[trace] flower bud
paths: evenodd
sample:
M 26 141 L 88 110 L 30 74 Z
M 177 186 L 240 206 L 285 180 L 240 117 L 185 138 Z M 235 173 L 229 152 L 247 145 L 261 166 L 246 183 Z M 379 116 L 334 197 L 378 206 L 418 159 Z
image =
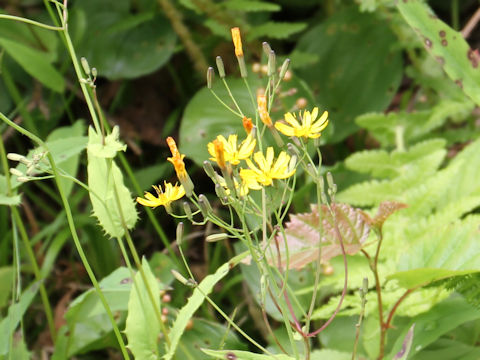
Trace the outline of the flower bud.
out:
M 227 197 L 227 194 L 224 188 L 224 187 L 217 183 L 215 186 L 215 192 L 217 196 L 221 199 L 223 199 Z
M 12 161 L 21 162 L 25 164 L 24 160 L 25 161 L 28 161 L 25 156 L 15 153 L 8 153 L 7 156 L 8 159 Z
M 228 238 L 228 235 L 224 233 L 219 233 L 215 234 L 211 234 L 206 237 L 206 241 L 209 242 L 215 242 L 224 240 Z
M 88 62 L 86 58 L 85 57 L 81 57 L 81 64 L 84 71 L 87 76 L 89 76 L 91 73 L 90 67 Z
M 241 39 L 240 30 L 238 27 L 233 27 L 235 28 L 231 28 L 231 32 L 232 38 L 234 45 L 235 50 L 235 54 L 237 57 L 243 57 L 244 54 L 243 53 L 242 43 Z
M 224 79 L 226 75 L 225 74 L 224 64 L 222 59 L 221 56 L 217 56 L 216 58 L 216 62 L 217 68 L 220 78 Z
M 336 187 L 335 183 L 334 182 L 333 177 L 330 171 L 329 172 L 328 171 L 326 175 L 327 183 L 329 188 L 333 188 L 334 186 Z
M 268 57 L 270 53 L 272 50 L 268 42 L 263 42 L 262 44 L 263 50 L 267 57 Z
M 214 71 L 212 67 L 209 67 L 207 71 L 207 86 L 210 90 L 211 89 L 214 77 Z
M 182 243 L 183 238 L 184 226 L 183 222 L 179 222 L 177 226 L 176 233 L 176 241 L 178 246 L 180 247 Z
M 216 182 L 216 174 L 211 163 L 209 161 L 205 160 L 203 163 L 203 167 L 206 174 L 215 182 Z
M 248 75 L 247 68 L 245 62 L 245 60 L 243 56 L 239 57 L 237 57 L 237 58 L 239 65 L 240 70 L 240 74 L 242 78 L 246 78 Z
M 19 176 L 18 178 L 17 176 L 17 181 L 22 182 L 22 183 L 27 182 L 31 180 L 29 177 L 23 176 Z
M 188 285 L 188 283 L 189 281 L 182 275 L 177 271 L 172 269 L 171 272 L 174 277 L 180 282 L 184 285 Z
M 290 160 L 288 168 L 289 173 L 290 172 L 294 170 L 296 166 L 297 160 L 297 156 L 295 155 L 293 155 Z
M 200 209 L 205 218 L 206 217 L 207 217 L 210 212 L 214 212 L 213 211 L 209 202 L 205 195 L 201 194 L 199 196 L 198 204 L 199 202 Z
M 250 134 L 253 127 L 252 119 L 245 116 L 244 116 L 242 120 L 242 123 L 245 130 L 248 136 Z
M 289 67 L 290 61 L 290 60 L 288 57 L 283 63 L 281 69 L 280 68 L 280 72 L 279 76 L 281 80 L 282 79 L 284 78 L 286 73 Z
M 92 76 L 95 78 L 97 77 L 98 73 L 97 74 L 97 70 L 95 67 L 91 69 Z
M 20 171 L 15 168 L 10 168 L 9 170 L 12 175 L 19 177 L 24 176 L 24 173 Z
M 269 76 L 273 76 L 271 75 L 275 74 L 276 66 L 276 58 L 275 53 L 272 49 L 268 55 L 268 70 L 267 75 Z
M 298 149 L 294 144 L 290 143 L 287 144 L 287 149 L 291 156 L 296 156 L 300 157 L 300 153 Z
M 189 202 L 185 202 L 187 201 L 183 202 L 183 206 L 185 214 L 190 221 L 193 221 L 193 217 L 190 206 L 188 203 Z

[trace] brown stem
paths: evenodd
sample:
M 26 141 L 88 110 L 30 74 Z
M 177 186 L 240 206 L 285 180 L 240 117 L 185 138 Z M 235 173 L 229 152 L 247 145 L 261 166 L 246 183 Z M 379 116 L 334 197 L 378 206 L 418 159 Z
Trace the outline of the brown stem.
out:
M 284 354 L 288 355 L 287 351 L 285 350 L 274 333 L 271 327 L 264 307 L 262 305 L 262 313 L 265 324 L 269 332 L 272 336 L 275 342 L 279 348 Z
M 206 60 L 198 45 L 193 41 L 192 37 L 190 32 L 183 22 L 181 14 L 169 0 L 158 0 L 159 3 L 169 20 L 174 30 L 177 34 L 181 40 L 183 44 L 188 55 L 193 63 L 196 70 L 203 77 L 208 67 Z
M 391 323 L 394 315 L 398 307 L 408 295 L 412 293 L 413 291 L 417 289 L 417 286 L 416 288 L 412 288 L 407 290 L 406 291 L 397 301 L 394 305 L 392 309 L 390 311 L 386 322 L 385 325 L 386 330 L 387 330 L 391 327 Z
M 377 247 L 374 259 L 370 264 L 371 269 L 374 275 L 378 307 L 379 319 L 380 331 L 380 335 L 379 354 L 378 359 L 383 359 L 384 355 L 385 347 L 386 331 L 385 324 L 383 318 L 383 308 L 382 293 L 380 281 L 378 273 L 378 260 L 381 246 L 383 238 L 382 230 L 379 228 L 378 234 L 379 238 Z
M 480 20 L 480 8 L 479 8 L 469 20 L 465 26 L 461 31 L 463 38 L 468 38 L 470 34 Z

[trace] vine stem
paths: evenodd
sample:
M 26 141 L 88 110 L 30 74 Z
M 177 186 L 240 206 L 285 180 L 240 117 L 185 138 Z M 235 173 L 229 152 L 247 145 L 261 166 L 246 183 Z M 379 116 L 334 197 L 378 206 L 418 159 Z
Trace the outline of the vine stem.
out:
M 12 20 L 15 21 L 22 22 L 37 26 L 48 30 L 59 31 L 64 31 L 64 27 L 53 26 L 45 24 L 26 18 L 10 15 L 4 14 L 0 14 L 0 19 Z
M 0 118 L 8 125 L 29 138 L 47 151 L 47 157 L 54 175 L 58 191 L 62 201 L 73 240 L 78 253 L 90 279 L 99 297 L 101 302 L 105 309 L 111 323 L 122 353 L 125 359 L 130 359 L 126 347 L 111 310 L 101 289 L 93 271 L 84 252 L 77 233 L 70 206 L 62 187 L 60 180 L 60 175 L 54 160 L 45 143 L 40 138 L 13 122 L 0 112 Z

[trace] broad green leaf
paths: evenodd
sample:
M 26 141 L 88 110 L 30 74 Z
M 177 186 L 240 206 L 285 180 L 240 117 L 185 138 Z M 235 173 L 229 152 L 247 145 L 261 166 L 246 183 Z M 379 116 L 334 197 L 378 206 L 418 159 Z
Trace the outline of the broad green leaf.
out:
M 52 66 L 51 62 L 46 54 L 27 46 L 5 38 L 0 38 L 0 46 L 28 73 L 53 91 L 60 92 L 64 92 L 65 84 L 63 76 Z
M 89 129 L 89 139 L 87 151 L 88 157 L 88 183 L 90 190 L 89 195 L 92 203 L 94 216 L 98 219 L 100 224 L 108 235 L 112 237 L 122 237 L 124 234 L 123 222 L 129 230 L 135 225 L 137 218 L 137 214 L 134 202 L 128 189 L 123 182 L 123 175 L 114 160 L 106 157 L 111 155 L 111 148 L 122 149 L 122 145 L 118 143 L 114 145 L 110 143 L 105 151 L 102 150 L 102 136 L 96 133 L 91 126 Z M 121 211 L 118 210 L 121 205 Z
M 402 255 L 398 263 L 397 272 L 388 276 L 389 279 L 396 279 L 401 287 L 412 288 L 438 280 L 459 275 L 463 275 L 480 271 L 480 234 L 478 230 L 479 217 L 471 216 L 462 221 L 457 220 L 435 228 L 431 228 L 429 232 L 417 238 L 409 244 L 403 244 Z
M 28 287 L 22 294 L 18 302 L 10 306 L 8 310 L 8 314 L 5 318 L 0 321 L 0 334 L 3 334 L 0 337 L 0 355 L 6 355 L 10 350 L 10 341 L 11 337 L 16 329 L 22 318 L 25 312 L 30 305 L 39 289 L 39 283 L 35 283 Z
M 420 351 L 417 356 L 410 357 L 413 360 L 436 360 L 440 359 L 445 360 L 456 360 L 460 359 L 465 360 L 478 360 L 480 357 L 480 347 L 465 344 L 459 341 L 442 337 L 425 348 Z
M 200 349 L 205 353 L 211 356 L 215 359 L 224 359 L 247 360 L 294 360 L 294 358 L 284 354 L 266 355 L 258 354 L 245 351 L 233 350 L 216 350 Z
M 75 13 L 81 13 L 85 15 L 87 30 L 82 38 L 75 44 L 77 51 L 87 58 L 91 66 L 97 68 L 100 76 L 104 76 L 110 79 L 135 78 L 151 73 L 163 66 L 170 58 L 173 53 L 176 43 L 176 35 L 169 22 L 163 15 L 150 13 L 132 14 L 130 10 L 130 2 L 125 0 L 103 1 L 100 6 L 96 0 L 84 0 L 76 3 L 72 10 L 72 27 L 76 25 L 75 21 L 83 17 L 77 17 Z
M 404 139 L 406 143 L 410 143 L 417 139 L 429 134 L 433 130 L 441 126 L 450 118 L 455 119 L 461 118 L 464 119 L 470 114 L 473 109 L 473 103 L 467 100 L 462 101 L 444 100 L 430 109 L 416 112 L 391 112 L 387 114 L 379 113 L 369 113 L 357 117 L 356 122 L 358 125 L 369 130 L 372 134 L 384 147 L 396 144 L 396 136 L 401 135 Z
M 56 129 L 48 136 L 46 141 L 57 165 L 60 165 L 61 169 L 74 178 L 77 172 L 80 159 L 80 154 L 86 146 L 87 142 L 87 137 L 84 136 L 85 132 L 85 126 L 83 121 L 77 121 L 71 126 L 60 127 Z M 60 182 L 66 196 L 68 197 L 73 187 L 73 181 L 61 177 Z
M 231 1 L 226 1 L 221 4 L 225 7 L 230 10 L 238 10 L 246 12 L 253 12 L 266 11 L 273 12 L 281 10 L 280 5 L 264 1 L 252 0 L 229 0 Z
M 128 304 L 128 313 L 125 331 L 128 341 L 128 347 L 136 359 L 149 360 L 154 360 L 158 359 L 158 347 L 157 343 L 160 330 L 160 324 L 157 319 L 156 311 L 160 311 L 160 297 L 158 283 L 151 271 L 147 261 L 143 258 L 142 263 L 142 267 L 146 277 L 147 283 L 146 285 L 139 271 L 136 275 Z M 154 297 L 154 303 L 153 305 L 148 294 L 147 285 Z
M 338 141 L 359 129 L 354 122 L 355 117 L 367 112 L 376 111 L 383 111 L 390 103 L 400 83 L 403 73 L 401 52 L 395 49 L 396 38 L 390 29 L 388 23 L 371 14 L 359 13 L 356 6 L 337 12 L 319 25 L 314 27 L 301 37 L 295 50 L 304 53 L 310 53 L 318 59 L 315 63 L 299 70 L 300 75 L 306 80 L 315 92 L 317 102 L 330 112 L 331 124 L 335 131 L 332 141 Z
M 9 196 L 2 194 L 0 194 L 0 205 L 16 206 L 20 204 L 21 202 L 21 196 L 19 195 Z
M 480 57 L 476 51 L 472 50 L 468 44 L 463 38 L 462 34 L 454 30 L 436 16 L 425 2 L 417 0 L 397 1 L 397 7 L 401 14 L 409 25 L 414 29 L 422 40 L 427 50 L 438 61 L 443 65 L 443 68 L 450 78 L 478 105 L 480 105 L 480 73 L 479 68 Z
M 11 352 L 10 357 L 11 359 L 20 360 L 28 360 L 32 359 L 32 355 L 28 350 L 24 337 L 20 333 L 16 333 L 14 336 L 13 341 L 13 348 Z
M 401 151 L 395 150 L 390 153 L 384 150 L 367 150 L 356 152 L 351 155 L 344 161 L 347 168 L 361 173 L 368 173 L 377 178 L 394 178 L 404 173 L 412 171 L 412 167 L 418 166 L 417 161 L 424 157 L 437 151 L 445 149 L 446 141 L 442 139 L 433 139 L 418 143 L 411 147 L 406 151 Z
M 415 326 L 415 334 L 413 341 L 409 358 L 418 359 L 423 359 L 422 350 L 426 348 L 441 336 L 447 333 L 462 324 L 469 321 L 475 320 L 480 318 L 480 311 L 467 304 L 464 299 L 459 296 L 453 296 L 436 305 L 431 311 L 419 315 L 411 319 L 408 327 L 405 327 L 403 333 L 397 338 L 392 351 L 387 358 L 391 358 L 401 349 L 403 340 L 409 330 L 409 328 L 414 322 Z M 463 359 L 463 357 L 457 357 L 457 359 Z M 439 357 L 443 360 L 443 356 Z
M 307 23 L 297 23 L 277 22 L 269 21 L 251 28 L 250 32 L 247 34 L 247 38 L 250 42 L 255 39 L 262 38 L 286 39 L 292 35 L 302 31 L 307 27 Z
M 334 350 L 328 349 L 323 349 L 321 350 L 316 350 L 311 353 L 311 355 L 310 359 L 313 360 L 349 360 L 352 358 L 352 354 L 347 352 L 342 352 Z
M 0 309 L 4 307 L 8 302 L 10 294 L 12 289 L 13 275 L 13 268 L 9 266 L 5 266 L 0 268 Z
M 248 254 L 245 252 L 233 258 L 228 262 L 219 267 L 214 274 L 206 276 L 194 291 L 192 295 L 188 300 L 187 304 L 180 310 L 169 332 L 170 336 L 170 345 L 167 345 L 166 352 L 163 358 L 165 360 L 169 360 L 173 358 L 180 340 L 184 332 L 188 322 L 193 316 L 195 312 L 201 305 L 204 301 L 206 296 L 212 291 L 214 285 L 226 276 L 230 270 L 232 268 L 239 264 Z
M 208 348 L 219 349 L 223 344 L 223 348 L 233 348 L 243 350 L 248 349 L 245 343 L 239 340 L 232 329 L 227 329 L 227 327 L 216 322 L 207 321 L 203 319 L 198 319 L 192 318 L 192 327 L 185 331 L 180 341 L 180 345 L 177 350 L 175 358 L 180 359 L 211 360 L 211 357 L 197 349 Z
M 405 360 L 407 359 L 410 352 L 413 340 L 415 324 L 413 324 L 410 328 L 405 337 L 402 344 L 402 347 L 398 353 L 394 356 L 393 360 Z
M 332 203 L 333 216 L 326 205 L 322 205 L 320 217 L 317 206 L 312 206 L 312 211 L 308 213 L 292 215 L 289 222 L 285 226 L 285 236 L 280 233 L 277 237 L 278 247 L 280 254 L 282 268 L 286 268 L 287 255 L 286 246 L 288 246 L 290 269 L 300 269 L 312 262 L 317 260 L 319 255 L 319 243 L 321 240 L 321 260 L 324 264 L 334 257 L 342 254 L 340 243 L 342 240 L 346 254 L 352 255 L 360 251 L 369 234 L 370 229 L 362 212 L 346 204 L 340 204 Z M 267 254 L 270 264 L 277 265 L 277 244 L 272 244 Z M 337 237 L 336 225 L 340 233 L 341 240 Z

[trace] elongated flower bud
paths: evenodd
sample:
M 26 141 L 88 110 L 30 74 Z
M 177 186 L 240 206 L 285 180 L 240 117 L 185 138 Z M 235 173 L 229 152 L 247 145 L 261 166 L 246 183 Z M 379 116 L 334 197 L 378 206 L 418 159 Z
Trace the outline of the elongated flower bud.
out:
M 10 168 L 9 170 L 12 175 L 19 177 L 24 176 L 24 173 L 20 171 L 15 168 Z
M 257 95 L 257 99 L 258 109 L 261 121 L 266 125 L 270 127 L 272 126 L 272 121 L 269 115 L 267 108 L 267 100 L 265 95 Z
M 188 286 L 189 281 L 182 275 L 177 271 L 172 269 L 171 272 L 174 277 L 180 282 L 184 285 L 186 285 Z
M 235 50 L 235 55 L 238 57 L 243 57 L 244 54 L 243 53 L 242 42 L 240 33 L 240 29 L 237 27 L 233 27 L 235 28 L 231 28 L 231 32 L 232 38 L 234 44 Z
M 263 42 L 262 45 L 263 50 L 267 57 L 268 57 L 270 53 L 272 50 L 268 42 Z
M 178 246 L 181 246 L 183 240 L 184 226 L 183 222 L 179 222 L 177 226 L 176 233 L 176 241 Z
M 244 116 L 242 120 L 242 123 L 245 130 L 248 136 L 251 132 L 253 127 L 252 119 Z
M 288 67 L 289 69 L 290 60 L 288 57 L 283 63 L 281 69 L 280 68 L 280 72 L 279 76 L 281 80 L 282 79 L 284 78 L 286 73 L 287 73 Z
M 224 64 L 222 59 L 221 56 L 217 56 L 216 59 L 217 70 L 218 70 L 220 78 L 224 79 L 226 75 L 225 72 Z
M 228 238 L 227 234 L 223 233 L 220 233 L 216 234 L 212 234 L 207 236 L 205 240 L 208 242 L 215 242 L 224 240 Z
M 214 77 L 214 71 L 212 67 L 209 67 L 207 71 L 207 86 L 210 90 L 211 89 Z
M 190 206 L 187 201 L 183 202 L 183 206 L 185 214 L 190 221 L 194 220 L 193 219 L 193 217 Z
M 267 75 L 269 76 L 273 76 L 271 75 L 275 74 L 276 68 L 276 59 L 275 52 L 272 50 L 271 50 L 268 56 L 268 70 Z
M 206 174 L 215 182 L 216 182 L 216 174 L 211 163 L 209 161 L 205 160 L 203 163 L 203 167 Z
M 81 64 L 84 71 L 87 76 L 89 76 L 91 74 L 91 70 L 88 62 L 86 58 L 85 57 L 81 57 Z

